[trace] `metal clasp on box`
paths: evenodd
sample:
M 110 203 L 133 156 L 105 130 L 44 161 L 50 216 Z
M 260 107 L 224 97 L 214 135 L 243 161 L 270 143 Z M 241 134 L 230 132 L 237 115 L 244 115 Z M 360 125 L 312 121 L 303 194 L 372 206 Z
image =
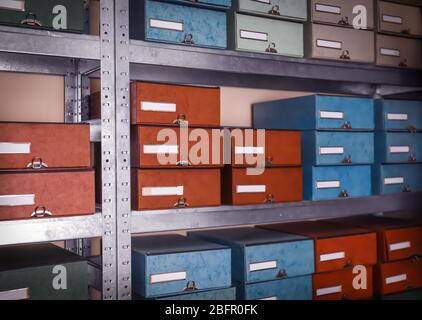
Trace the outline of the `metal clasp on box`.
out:
M 345 60 L 349 60 L 351 59 L 350 55 L 350 51 L 348 50 L 343 50 L 341 55 L 340 58 L 341 59 Z
M 341 129 L 345 129 L 349 130 L 352 129 L 352 126 L 350 121 L 346 121 L 342 126 Z
M 411 162 L 416 162 L 417 160 L 416 156 L 413 154 L 412 153 L 409 157 L 408 161 Z
M 274 5 L 268 13 L 274 15 L 280 16 L 280 9 L 279 5 Z
M 21 24 L 24 25 L 33 26 L 37 26 L 41 27 L 42 25 L 40 21 L 38 21 L 36 15 L 33 13 L 28 13 L 25 18 L 25 19 L 21 21 Z
M 34 157 L 31 162 L 27 165 L 27 168 L 37 169 L 48 168 L 48 167 L 47 163 L 43 162 L 41 158 L 39 157 Z
M 341 20 L 339 20 L 338 24 L 344 26 L 348 26 L 350 25 L 348 16 L 343 17 Z
M 403 188 L 402 192 L 407 193 L 412 192 L 411 189 L 410 185 L 405 185 Z
M 288 275 L 285 269 L 281 270 L 278 271 L 280 272 L 278 272 L 276 277 L 280 279 L 288 277 Z
M 35 210 L 31 215 L 31 217 L 40 218 L 44 217 L 51 216 L 54 214 L 46 210 L 46 207 L 42 206 L 37 206 Z
M 271 42 L 266 49 L 265 52 L 270 53 L 278 53 L 278 52 L 275 48 L 276 46 L 274 42 Z
M 189 45 L 194 45 L 195 43 L 193 39 L 193 35 L 191 34 L 185 34 L 184 39 L 183 37 L 182 43 Z
M 343 164 L 352 164 L 352 159 L 350 155 L 347 155 L 342 161 Z
M 198 290 L 197 286 L 196 285 L 195 281 L 188 281 L 185 288 L 182 290 L 186 292 Z
M 340 198 L 348 198 L 349 196 L 348 192 L 346 191 L 348 190 L 342 190 L 339 195 Z
M 179 166 L 185 167 L 193 165 L 187 160 L 181 160 L 177 162 L 176 165 Z
M 189 206 L 188 202 L 187 204 L 187 199 L 184 197 L 180 197 L 176 203 L 175 202 L 174 207 L 181 208 L 185 208 Z
M 268 194 L 264 202 L 268 204 L 273 204 L 275 201 L 274 195 L 272 194 Z
M 173 124 L 176 124 L 180 126 L 186 126 L 187 128 L 188 124 L 188 121 L 186 119 L 186 115 L 184 114 L 179 114 L 176 120 L 173 121 Z

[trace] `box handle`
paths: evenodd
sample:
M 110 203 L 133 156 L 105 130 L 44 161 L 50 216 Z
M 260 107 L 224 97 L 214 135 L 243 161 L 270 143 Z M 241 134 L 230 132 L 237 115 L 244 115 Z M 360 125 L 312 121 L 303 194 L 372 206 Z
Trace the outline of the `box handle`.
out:
M 187 160 L 181 160 L 177 162 L 176 165 L 179 166 L 183 167 L 187 167 L 193 165 Z
M 271 42 L 266 49 L 265 52 L 270 53 L 278 53 L 278 52 L 275 48 L 276 46 L 274 42 Z
M 342 190 L 339 195 L 340 198 L 348 198 L 349 196 L 348 192 L 346 191 L 348 190 Z
M 402 192 L 407 193 L 412 192 L 411 189 L 410 185 L 405 185 L 403 188 Z
M 417 132 L 417 128 L 415 126 L 411 125 L 410 124 L 407 128 L 407 130 L 411 133 L 415 133 Z
M 268 194 L 264 202 L 268 204 L 273 204 L 275 201 L 274 195 L 272 194 Z
M 51 216 L 54 214 L 46 210 L 46 207 L 42 206 L 37 206 L 35 210 L 31 215 L 31 217 L 40 218 L 44 217 Z
M 185 114 L 179 114 L 177 117 L 177 119 L 173 121 L 173 124 L 175 124 L 183 126 L 187 126 L 187 122 L 186 118 L 187 118 Z
M 279 270 L 279 271 L 276 276 L 276 277 L 280 279 L 285 278 L 289 277 L 288 276 L 288 275 L 285 269 L 281 270 Z
M 274 5 L 268 13 L 272 15 L 280 16 L 280 9 L 279 5 Z
M 180 197 L 176 203 L 175 202 L 174 207 L 181 208 L 185 208 L 189 206 L 188 202 L 187 204 L 187 199 L 184 197 Z
M 348 26 L 350 25 L 348 16 L 345 16 L 344 18 L 343 16 L 341 20 L 339 20 L 338 24 L 344 26 Z
M 345 269 L 352 268 L 353 266 L 352 261 L 351 260 L 347 260 L 347 261 L 344 266 Z
M 414 154 L 410 154 L 408 161 L 411 162 L 416 162 L 417 160 L 416 156 Z
M 350 121 L 346 121 L 342 126 L 341 129 L 345 129 L 349 130 L 352 129 L 352 125 L 351 125 Z
M 184 287 L 183 291 L 188 292 L 199 290 L 198 289 L 196 285 L 195 281 L 188 281 L 185 288 Z
M 27 165 L 27 168 L 37 169 L 48 168 L 48 164 L 42 161 L 42 158 L 38 157 L 34 157 L 31 162 Z
M 182 43 L 188 45 L 194 45 L 195 43 L 193 39 L 193 34 L 185 34 L 184 39 L 183 37 Z
M 33 13 L 27 13 L 27 14 L 24 20 L 21 21 L 21 24 L 24 25 L 33 26 L 37 26 L 42 27 L 42 25 L 40 21 L 38 21 L 36 15 Z
M 342 161 L 343 164 L 352 164 L 352 159 L 350 155 L 347 155 Z
M 351 59 L 350 55 L 350 51 L 348 50 L 343 50 L 341 55 L 340 58 L 340 59 L 345 60 L 349 60 Z

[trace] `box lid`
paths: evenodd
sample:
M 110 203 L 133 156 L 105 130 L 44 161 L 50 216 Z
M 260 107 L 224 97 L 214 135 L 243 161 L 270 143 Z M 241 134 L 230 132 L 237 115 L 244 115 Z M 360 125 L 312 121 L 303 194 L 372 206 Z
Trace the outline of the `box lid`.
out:
M 282 224 L 277 224 L 265 226 L 260 226 L 260 228 L 277 231 L 285 232 L 293 234 L 297 234 L 309 237 L 316 239 L 331 238 L 371 233 L 371 231 L 359 228 L 332 222 L 326 221 L 305 221 L 301 222 Z
M 51 244 L 38 244 L 36 245 L 14 246 L 0 247 L 0 272 L 5 271 L 28 268 L 53 265 L 85 261 L 84 259 L 66 250 Z
M 231 242 L 245 246 L 265 244 L 285 242 L 308 240 L 308 238 L 304 236 L 272 231 L 250 227 L 246 227 L 242 228 L 236 228 L 217 230 L 203 231 L 193 232 L 190 234 L 199 234 L 204 236 L 208 238 L 220 239 L 224 241 Z
M 155 255 L 176 253 L 200 251 L 215 250 L 228 249 L 227 247 L 198 239 L 179 235 L 159 235 L 157 236 L 147 236 L 132 238 L 132 250 L 148 255 Z

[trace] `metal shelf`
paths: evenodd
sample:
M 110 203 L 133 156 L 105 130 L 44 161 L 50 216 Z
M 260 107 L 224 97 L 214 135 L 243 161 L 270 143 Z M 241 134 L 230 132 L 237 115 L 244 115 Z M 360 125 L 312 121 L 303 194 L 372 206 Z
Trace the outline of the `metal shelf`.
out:
M 206 85 L 247 87 L 333 93 L 340 93 L 372 96 L 376 94 L 387 95 L 391 92 L 409 92 L 421 90 L 422 86 L 422 70 L 390 68 L 367 64 L 349 63 L 322 60 L 286 57 L 273 55 L 225 50 L 200 48 L 132 40 L 130 44 L 131 80 L 160 81 Z
M 308 220 L 332 218 L 392 211 L 422 209 L 422 193 L 404 193 L 382 196 L 378 196 L 321 201 L 307 201 L 295 203 L 267 205 L 243 206 L 227 206 L 202 208 L 144 211 L 132 211 L 131 227 L 133 233 L 145 233 L 184 230 L 260 224 L 287 222 L 301 220 Z
M 50 56 L 77 59 L 100 60 L 100 40 L 98 36 L 66 33 L 15 27 L 0 26 L 0 52 L 27 54 L 42 56 Z
M 7 221 L 0 222 L 0 246 L 42 242 L 60 241 L 81 238 L 88 238 L 101 237 L 102 233 L 102 220 L 100 212 L 93 215 L 69 217 L 37 219 L 25 220 Z

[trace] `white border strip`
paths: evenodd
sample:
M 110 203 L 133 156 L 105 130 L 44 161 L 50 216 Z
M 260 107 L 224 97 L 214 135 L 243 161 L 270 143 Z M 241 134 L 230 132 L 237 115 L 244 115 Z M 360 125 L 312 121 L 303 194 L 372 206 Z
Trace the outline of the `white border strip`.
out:
M 177 186 L 175 187 L 143 187 L 142 190 L 142 196 L 182 196 L 184 193 L 184 186 Z
M 409 153 L 410 151 L 410 146 L 390 146 L 389 149 L 390 151 L 388 152 L 393 153 Z
M 407 113 L 388 113 L 387 116 L 387 120 L 398 121 L 405 121 L 409 119 L 409 117 Z
M 264 155 L 264 147 L 244 147 L 236 146 L 235 149 L 235 154 L 240 155 L 245 154 L 249 155 L 260 154 Z
M 243 39 L 255 40 L 262 41 L 268 41 L 268 33 L 250 31 L 244 30 L 240 30 L 240 37 Z
M 179 146 L 177 145 L 144 145 L 143 148 L 143 153 L 146 154 L 178 154 L 179 150 Z
M 382 21 L 385 22 L 397 24 L 402 24 L 403 22 L 403 21 L 402 17 L 396 16 L 386 15 L 382 15 Z
M 18 11 L 25 11 L 25 0 L 0 0 L 0 8 L 3 9 Z
M 176 108 L 178 106 L 174 103 L 163 103 L 155 102 L 141 101 L 141 110 L 144 111 L 164 112 L 176 112 Z
M 319 12 L 322 12 L 336 14 L 341 14 L 341 8 L 336 6 L 327 5 L 323 4 L 316 4 L 315 6 L 315 10 Z
M 20 289 L 12 290 L 8 291 L 0 292 L 0 300 L 3 301 L 7 300 L 10 301 L 22 300 L 26 300 L 30 298 L 29 292 L 29 288 L 22 288 Z
M 402 274 L 400 275 L 394 276 L 386 278 L 385 281 L 387 285 L 390 284 L 406 281 L 407 279 L 407 274 Z
M 31 143 L 16 143 L 4 142 L 0 142 L 0 154 L 28 154 L 31 152 L 30 149 Z
M 150 19 L 150 26 L 151 28 L 155 28 L 167 30 L 180 31 L 181 33 L 184 29 L 184 24 L 180 22 L 169 21 L 165 20 L 155 19 Z
M 403 184 L 404 182 L 404 177 L 393 177 L 389 178 L 384 178 L 384 185 L 390 185 L 399 184 Z
M 339 155 L 344 154 L 344 147 L 320 147 L 320 154 L 323 155 Z
M 389 250 L 392 251 L 402 250 L 404 249 L 411 248 L 411 243 L 410 241 L 406 241 L 404 242 L 392 244 L 389 246 Z
M 341 293 L 342 291 L 342 286 L 340 285 L 341 286 L 336 286 L 325 288 L 317 289 L 316 294 L 317 296 L 330 295 L 328 294 Z
M 320 118 L 323 119 L 344 119 L 344 112 L 328 111 L 320 111 Z
M 345 252 L 335 252 L 337 253 L 326 254 L 320 255 L 320 262 L 323 262 L 337 260 L 344 259 L 345 257 Z
M 262 193 L 266 192 L 266 185 L 237 185 L 236 188 L 236 193 Z
M 151 275 L 150 279 L 150 283 L 153 284 L 167 282 L 185 280 L 187 277 L 187 272 L 170 272 L 172 273 L 167 273 L 155 274 Z
M 321 39 L 317 39 L 316 44 L 319 47 L 335 49 L 342 49 L 342 42 L 337 41 L 325 40 Z
M 384 48 L 380 48 L 380 54 L 382 55 L 396 57 L 400 57 L 400 50 L 398 49 L 392 49 Z
M 35 203 L 35 194 L 23 194 L 21 195 L 0 195 L 0 206 L 21 206 L 34 205 Z
M 277 268 L 277 261 L 275 260 L 271 261 L 263 262 L 256 263 L 253 263 L 249 264 L 249 272 L 252 272 L 266 270 L 273 269 Z
M 317 189 L 325 189 L 340 188 L 341 186 L 341 185 L 340 181 L 336 180 L 337 181 L 317 181 L 316 186 Z

